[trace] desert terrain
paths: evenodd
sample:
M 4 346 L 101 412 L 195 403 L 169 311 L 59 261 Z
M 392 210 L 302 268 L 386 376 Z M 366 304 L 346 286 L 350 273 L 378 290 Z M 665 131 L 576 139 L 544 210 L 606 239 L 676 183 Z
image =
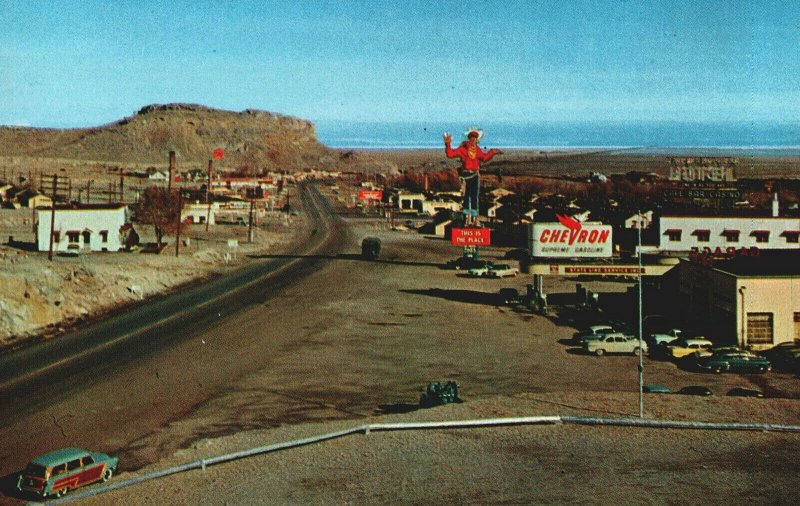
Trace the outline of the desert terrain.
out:
M 2 502 L 15 505 L 24 500 L 9 489 L 12 477 L 32 455 L 17 455 L 9 447 L 30 451 L 86 444 L 121 457 L 120 473 L 110 484 L 173 466 L 230 452 L 321 434 L 373 422 L 454 420 L 523 416 L 578 415 L 621 418 L 638 417 L 638 359 L 632 356 L 590 357 L 568 343 L 574 331 L 599 316 L 569 303 L 578 283 L 602 294 L 624 294 L 634 283 L 547 277 L 544 288 L 557 301 L 547 317 L 496 302 L 500 287 L 524 292 L 531 278 L 473 279 L 441 266 L 462 252 L 445 241 L 404 226 L 392 227 L 387 217 L 344 208 L 342 194 L 355 194 L 357 187 L 341 182 L 337 194 L 319 185 L 342 224 L 335 255 L 294 254 L 293 245 L 311 233 L 308 211 L 294 200 L 298 214 L 269 214 L 247 242 L 247 226 L 189 227 L 177 257 L 173 242 L 160 254 L 106 253 L 48 260 L 46 253 L 32 251 L 32 211 L 0 209 L 0 336 L 5 354 L 91 325 L 100 317 L 153 300 L 271 256 L 313 261 L 313 272 L 277 289 L 262 301 L 237 308 L 207 329 L 192 329 L 188 339 L 164 347 L 159 355 L 132 359 L 114 377 L 95 377 L 85 391 L 67 392 L 30 418 L 14 419 L 4 427 Z M 797 504 L 798 433 L 553 425 L 431 431 L 386 432 L 348 437 L 181 473 L 80 500 L 80 504 L 530 504 L 534 503 L 735 504 Z M 218 137 L 231 116 L 192 110 L 205 124 L 187 126 L 186 108 L 148 109 L 105 130 L 58 133 L 58 138 L 28 131 L 2 132 L 0 146 L 33 135 L 24 151 L 2 150 L 1 177 L 36 181 L 48 173 L 69 176 L 84 201 L 101 202 L 120 194 L 130 203 L 148 183 L 119 176 L 148 166 L 167 167 L 167 149 L 178 145 L 178 166 L 205 166 L 204 154 L 223 141 L 236 149 L 218 167 L 234 170 L 281 170 L 281 164 L 326 164 L 371 175 L 436 170 L 453 166 L 438 150 L 338 152 L 316 145 L 309 125 L 287 120 L 284 140 L 309 145 L 309 151 L 281 151 L 274 139 L 265 139 L 261 124 L 240 130 L 236 140 Z M 645 419 L 800 424 L 800 387 L 795 376 L 785 373 L 707 375 L 645 357 L 644 382 L 668 386 L 673 392 L 689 385 L 707 385 L 715 395 L 645 394 Z M 542 177 L 668 170 L 671 157 L 622 153 L 509 151 L 501 163 L 488 165 L 487 180 L 533 175 Z M 464 402 L 418 410 L 418 399 L 428 381 L 456 380 Z M 798 159 L 753 159 L 739 160 L 741 168 L 763 177 L 796 177 Z M 384 245 L 377 262 L 358 258 L 360 239 L 368 235 L 380 236 Z M 729 397 L 724 394 L 735 387 L 762 389 L 765 399 Z M 153 394 L 144 407 L 132 405 L 125 386 Z M 130 146 L 147 146 L 126 161 L 117 151 L 120 137 Z M 508 248 L 486 247 L 481 257 L 499 261 Z M 151 410 L 150 420 L 128 418 L 129 411 Z M 168 406 L 193 387 L 187 406 Z M 152 229 L 141 226 L 142 240 L 153 241 Z M 274 119 L 251 112 L 245 121 Z M 67 154 L 61 142 L 81 148 Z

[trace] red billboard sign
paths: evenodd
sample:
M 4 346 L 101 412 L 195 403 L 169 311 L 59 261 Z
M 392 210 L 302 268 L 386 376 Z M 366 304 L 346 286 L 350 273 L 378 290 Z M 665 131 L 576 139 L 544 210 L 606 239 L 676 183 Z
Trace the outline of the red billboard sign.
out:
M 218 160 L 222 160 L 223 159 L 225 154 L 223 149 L 222 148 L 218 148 L 214 150 L 212 154 L 214 159 Z
M 491 244 L 490 237 L 490 229 L 484 228 L 453 228 L 451 232 L 451 244 L 458 246 L 488 246 Z
M 362 201 L 381 201 L 383 196 L 383 190 L 360 190 L 358 198 Z

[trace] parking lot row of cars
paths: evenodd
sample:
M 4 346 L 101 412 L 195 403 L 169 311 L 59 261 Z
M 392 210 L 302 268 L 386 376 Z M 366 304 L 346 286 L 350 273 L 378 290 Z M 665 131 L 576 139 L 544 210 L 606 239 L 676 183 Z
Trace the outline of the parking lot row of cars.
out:
M 698 370 L 717 373 L 728 372 L 753 373 L 765 373 L 773 368 L 768 356 L 780 357 L 784 364 L 795 367 L 800 359 L 800 344 L 780 345 L 771 353 L 767 351 L 763 356 L 734 346 L 715 346 L 714 343 L 702 337 L 685 337 L 680 329 L 672 329 L 662 333 L 653 333 L 641 342 L 633 335 L 624 331 L 624 325 L 599 324 L 590 326 L 573 335 L 573 343 L 582 347 L 586 352 L 600 356 L 609 353 L 627 353 L 636 354 L 649 352 L 652 357 L 669 359 L 677 361 L 689 359 Z

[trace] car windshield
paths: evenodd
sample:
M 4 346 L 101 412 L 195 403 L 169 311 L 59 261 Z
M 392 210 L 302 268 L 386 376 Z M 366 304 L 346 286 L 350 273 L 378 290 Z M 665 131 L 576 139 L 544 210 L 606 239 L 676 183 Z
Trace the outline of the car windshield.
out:
M 29 463 L 24 472 L 25 475 L 40 478 L 45 478 L 47 473 L 47 468 L 39 464 Z

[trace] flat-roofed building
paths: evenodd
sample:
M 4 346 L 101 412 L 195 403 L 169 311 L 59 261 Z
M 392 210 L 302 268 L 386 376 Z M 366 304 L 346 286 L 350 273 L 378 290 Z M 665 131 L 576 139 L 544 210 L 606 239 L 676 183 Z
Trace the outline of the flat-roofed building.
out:
M 661 216 L 659 223 L 659 249 L 663 252 L 686 253 L 694 250 L 709 251 L 749 248 L 770 249 L 800 249 L 800 218 L 778 217 L 704 216 Z
M 50 245 L 51 219 L 54 215 L 53 238 L 53 252 L 67 251 L 70 245 L 84 251 L 118 251 L 125 248 L 130 228 L 127 204 L 84 204 L 80 205 L 56 205 L 54 214 L 52 208 L 38 208 L 36 226 L 37 234 L 37 247 L 39 251 L 49 251 Z
M 677 298 L 685 315 L 713 341 L 758 349 L 766 349 L 783 342 L 800 340 L 800 252 L 788 250 L 762 251 L 757 257 L 746 257 L 738 256 L 726 259 L 700 259 L 696 261 L 682 260 L 679 266 L 679 293 Z

